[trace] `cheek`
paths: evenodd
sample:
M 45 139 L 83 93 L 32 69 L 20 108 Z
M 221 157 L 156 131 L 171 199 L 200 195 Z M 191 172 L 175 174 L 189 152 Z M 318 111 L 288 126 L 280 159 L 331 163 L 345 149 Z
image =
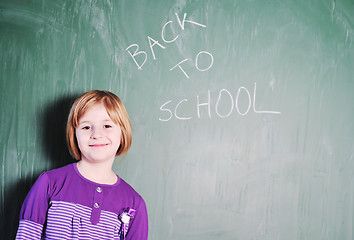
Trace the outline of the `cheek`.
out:
M 76 135 L 75 133 L 76 137 L 76 140 L 79 146 L 85 141 L 85 134 L 84 134 L 80 131 L 76 131 Z
M 120 145 L 122 140 L 122 132 L 120 131 L 118 131 L 115 135 L 116 142 Z

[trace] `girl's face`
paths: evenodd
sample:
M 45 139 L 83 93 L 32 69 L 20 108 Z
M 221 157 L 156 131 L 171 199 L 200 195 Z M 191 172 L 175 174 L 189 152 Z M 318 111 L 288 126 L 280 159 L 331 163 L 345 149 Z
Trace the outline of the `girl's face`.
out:
M 119 125 L 115 124 L 109 116 L 103 104 L 104 103 L 98 103 L 90 109 L 86 111 L 84 115 L 80 118 L 78 127 L 76 129 L 76 137 L 79 148 L 81 152 L 81 160 L 91 162 L 89 163 L 109 162 L 113 162 L 118 149 L 120 145 L 121 137 L 121 129 Z

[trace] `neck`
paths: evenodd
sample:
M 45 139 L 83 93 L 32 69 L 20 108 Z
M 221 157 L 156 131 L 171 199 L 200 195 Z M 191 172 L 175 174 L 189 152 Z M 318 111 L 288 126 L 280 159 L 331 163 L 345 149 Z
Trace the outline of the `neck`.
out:
M 87 179 L 94 182 L 101 184 L 109 184 L 111 185 L 116 183 L 118 179 L 116 174 L 113 172 L 112 167 L 113 163 L 111 164 L 105 164 L 99 163 L 95 164 L 89 163 L 85 161 L 80 160 L 77 164 L 77 168 L 81 175 Z

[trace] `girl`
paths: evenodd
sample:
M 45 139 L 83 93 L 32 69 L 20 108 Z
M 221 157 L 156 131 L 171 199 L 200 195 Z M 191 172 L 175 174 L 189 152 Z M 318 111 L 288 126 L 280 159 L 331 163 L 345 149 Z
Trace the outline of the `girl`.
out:
M 68 147 L 71 154 L 78 162 L 67 166 L 42 173 L 29 192 L 23 204 L 20 215 L 20 221 L 16 239 L 123 239 L 146 240 L 148 236 L 148 222 L 146 205 L 142 197 L 129 185 L 112 171 L 112 167 L 115 157 L 122 154 L 126 154 L 131 144 L 132 137 L 130 120 L 124 106 L 119 98 L 113 92 L 93 90 L 85 93 L 75 100 L 69 114 L 66 131 Z

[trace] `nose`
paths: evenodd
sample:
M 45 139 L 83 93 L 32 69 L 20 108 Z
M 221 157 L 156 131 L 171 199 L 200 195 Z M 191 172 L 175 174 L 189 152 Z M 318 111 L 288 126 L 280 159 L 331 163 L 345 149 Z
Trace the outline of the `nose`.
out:
M 102 137 L 102 130 L 99 128 L 93 128 L 91 132 L 91 138 L 93 139 L 97 139 L 101 137 Z

